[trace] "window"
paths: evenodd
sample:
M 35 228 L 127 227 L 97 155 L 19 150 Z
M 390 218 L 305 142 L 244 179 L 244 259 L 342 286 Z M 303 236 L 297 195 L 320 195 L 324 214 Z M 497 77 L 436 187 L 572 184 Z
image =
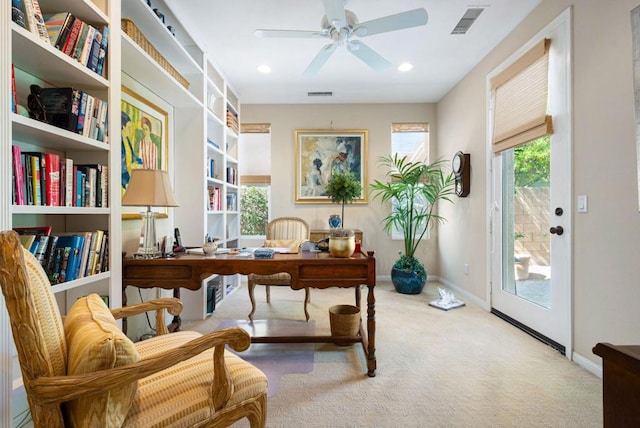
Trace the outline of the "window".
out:
M 422 161 L 429 162 L 429 123 L 392 123 L 391 130 L 391 155 L 397 155 L 400 157 L 406 156 L 409 161 Z M 395 240 L 402 240 L 403 236 L 400 230 L 393 230 L 391 236 Z M 421 199 L 418 203 L 426 204 L 426 201 Z M 428 230 L 425 238 L 429 238 Z
M 407 156 L 409 160 L 414 160 L 429 161 L 428 151 L 429 145 L 429 125 L 426 123 L 392 123 L 391 146 L 391 155 L 397 154 L 400 156 Z
M 242 124 L 239 143 L 240 168 L 240 198 L 241 232 L 242 237 L 255 236 L 266 236 L 266 226 L 270 218 L 271 156 L 270 124 L 253 124 Z

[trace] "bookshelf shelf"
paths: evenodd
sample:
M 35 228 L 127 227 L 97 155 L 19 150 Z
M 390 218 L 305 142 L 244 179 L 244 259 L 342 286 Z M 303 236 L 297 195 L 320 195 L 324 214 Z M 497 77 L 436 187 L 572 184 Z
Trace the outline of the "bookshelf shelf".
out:
M 13 136 L 15 140 L 22 141 L 29 141 L 38 140 L 42 141 L 42 147 L 60 150 L 72 150 L 95 151 L 108 152 L 111 148 L 109 144 L 88 138 L 27 117 L 12 113 L 11 116 Z
M 27 71 L 32 76 L 46 82 L 51 86 L 75 85 L 90 90 L 105 90 L 109 88 L 110 82 L 67 55 L 51 46 L 46 44 L 39 40 L 30 32 L 14 23 L 11 23 L 12 35 L 12 61 L 16 68 Z

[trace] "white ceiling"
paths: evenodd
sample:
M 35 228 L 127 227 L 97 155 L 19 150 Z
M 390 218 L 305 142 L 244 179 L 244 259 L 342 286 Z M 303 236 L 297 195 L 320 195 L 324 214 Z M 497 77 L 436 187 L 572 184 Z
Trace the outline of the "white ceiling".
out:
M 461 0 L 346 0 L 346 8 L 354 12 L 361 22 L 417 8 L 424 7 L 430 16 L 427 25 L 372 36 L 359 39 L 395 65 L 393 69 L 378 74 L 340 45 L 317 75 L 305 78 L 302 73 L 321 48 L 328 43 L 327 39 L 290 39 L 258 38 L 254 36 L 254 29 L 320 30 L 324 9 L 322 0 L 165 0 L 182 24 L 215 62 L 237 93 L 242 104 L 325 103 L 398 103 L 437 102 L 450 90 L 501 40 L 527 16 L 541 0 L 485 0 L 476 4 Z M 487 7 L 465 35 L 451 35 L 452 30 L 468 8 L 478 6 Z M 414 64 L 413 70 L 401 74 L 395 67 L 406 60 Z M 308 91 L 333 91 L 333 97 L 307 97 Z M 261 75 L 256 68 L 261 64 L 268 64 L 273 72 Z

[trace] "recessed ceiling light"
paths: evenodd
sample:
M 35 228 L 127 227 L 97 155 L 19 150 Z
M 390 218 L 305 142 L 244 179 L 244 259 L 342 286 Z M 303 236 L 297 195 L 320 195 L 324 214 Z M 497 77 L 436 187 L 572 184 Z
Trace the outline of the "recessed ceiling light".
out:
M 271 72 L 271 68 L 268 65 L 264 64 L 259 66 L 258 65 L 257 70 L 261 73 L 269 73 Z
M 403 63 L 398 67 L 398 71 L 404 72 L 409 71 L 413 68 L 413 65 L 411 63 L 405 62 L 407 63 Z

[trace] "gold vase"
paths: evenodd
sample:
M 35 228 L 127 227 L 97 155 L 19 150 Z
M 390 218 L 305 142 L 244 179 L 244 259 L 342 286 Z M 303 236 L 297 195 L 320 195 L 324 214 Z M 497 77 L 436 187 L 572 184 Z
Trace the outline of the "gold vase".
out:
M 355 249 L 355 236 L 349 236 L 347 237 L 329 237 L 329 253 L 335 257 L 350 257 L 354 253 Z

